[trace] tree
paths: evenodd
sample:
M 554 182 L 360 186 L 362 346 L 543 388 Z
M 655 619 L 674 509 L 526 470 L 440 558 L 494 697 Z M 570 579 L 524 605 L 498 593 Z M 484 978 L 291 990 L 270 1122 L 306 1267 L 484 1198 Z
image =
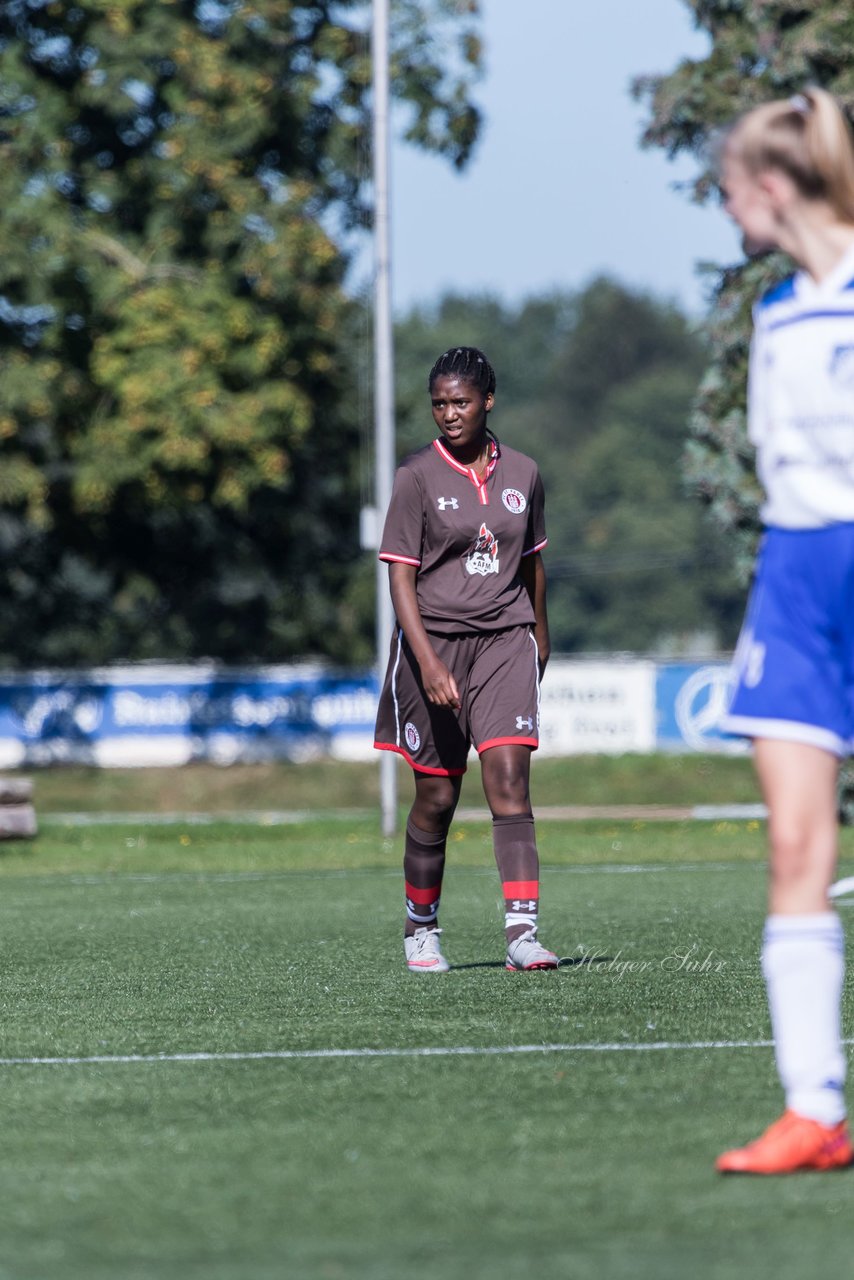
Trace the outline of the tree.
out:
M 703 529 L 700 512 L 686 492 L 679 472 L 687 416 L 706 353 L 703 344 L 675 307 L 607 280 L 595 281 L 577 300 L 576 324 L 555 367 L 550 398 L 551 414 L 525 430 L 547 476 L 550 540 L 548 564 L 555 645 L 565 651 L 682 652 L 689 644 L 712 648 L 733 640 L 742 601 L 717 541 Z M 568 456 L 562 466 L 549 440 L 557 428 Z
M 838 0 L 739 0 L 686 0 L 698 28 L 708 33 L 711 43 L 707 57 L 683 60 L 671 74 L 639 78 L 635 90 L 651 110 L 643 142 L 664 148 L 670 157 L 684 152 L 697 158 L 698 169 L 690 190 L 695 201 L 703 203 L 716 196 L 715 136 L 743 112 L 761 102 L 794 94 L 809 82 L 829 88 L 854 113 L 854 10 Z M 685 471 L 719 527 L 729 534 L 741 580 L 745 580 L 752 562 L 758 528 L 759 491 L 753 473 L 753 452 L 746 438 L 746 381 L 752 305 L 757 296 L 792 270 L 792 263 L 779 253 L 759 261 L 745 262 L 717 269 L 710 325 L 711 359 L 696 398 Z
M 0 391 L 0 655 L 5 662 L 66 662 L 154 656 L 287 657 L 309 651 L 351 656 L 359 625 L 341 604 L 348 570 L 356 560 L 358 424 L 346 393 L 349 372 L 340 336 L 348 325 L 341 234 L 369 221 L 368 160 L 370 66 L 366 0 L 82 0 L 72 7 L 11 0 L 0 8 L 0 219 L 6 251 L 0 264 L 0 340 L 6 368 Z M 475 141 L 479 116 L 468 95 L 480 62 L 476 0 L 398 0 L 394 15 L 392 80 L 411 141 L 463 166 Z
M 416 306 L 395 325 L 396 387 L 396 437 L 398 454 L 401 458 L 431 439 L 434 431 L 427 393 L 427 377 L 436 359 L 446 348 L 460 343 L 484 348 L 498 375 L 498 405 L 494 419 L 497 432 L 501 435 L 517 407 L 531 401 L 540 404 L 567 337 L 575 325 L 576 301 L 572 294 L 557 293 L 524 298 L 517 306 L 508 306 L 490 294 L 470 296 L 448 293 L 432 306 Z

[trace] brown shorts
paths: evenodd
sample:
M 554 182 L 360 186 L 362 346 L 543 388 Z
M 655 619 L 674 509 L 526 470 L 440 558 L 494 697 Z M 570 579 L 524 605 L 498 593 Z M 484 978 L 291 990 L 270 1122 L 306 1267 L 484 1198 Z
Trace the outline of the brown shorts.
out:
M 498 745 L 517 744 L 536 749 L 539 741 L 539 669 L 536 643 L 529 626 L 517 626 L 500 631 L 447 636 L 430 634 L 433 649 L 455 678 L 462 703 L 458 710 L 432 705 L 424 694 L 418 665 L 400 628 L 393 634 L 388 667 L 379 702 L 374 744 L 377 749 L 398 751 L 416 771 L 447 776 L 464 774 L 472 742 L 479 753 Z

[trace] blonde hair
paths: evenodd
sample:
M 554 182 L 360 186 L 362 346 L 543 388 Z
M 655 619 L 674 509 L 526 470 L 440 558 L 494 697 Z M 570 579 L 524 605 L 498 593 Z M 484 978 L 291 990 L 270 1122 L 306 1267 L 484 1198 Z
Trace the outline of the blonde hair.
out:
M 749 111 L 735 123 L 727 140 L 727 149 L 753 174 L 772 168 L 786 172 L 804 197 L 825 200 L 843 222 L 854 223 L 854 136 L 848 121 L 836 99 L 825 90 L 811 87 L 789 99 L 763 104 Z

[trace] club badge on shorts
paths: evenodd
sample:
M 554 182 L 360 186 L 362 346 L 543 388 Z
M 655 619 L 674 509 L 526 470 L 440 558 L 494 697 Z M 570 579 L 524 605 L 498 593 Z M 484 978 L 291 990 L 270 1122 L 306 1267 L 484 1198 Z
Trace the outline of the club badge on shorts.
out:
M 420 735 L 415 725 L 411 722 L 407 722 L 404 727 L 404 734 L 407 745 L 411 753 L 413 754 L 419 750 L 421 743 Z

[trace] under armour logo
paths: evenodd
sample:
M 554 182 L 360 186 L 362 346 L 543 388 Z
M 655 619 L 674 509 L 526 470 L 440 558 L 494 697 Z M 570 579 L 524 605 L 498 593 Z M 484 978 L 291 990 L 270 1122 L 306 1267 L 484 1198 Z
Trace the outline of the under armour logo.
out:
M 538 903 L 537 900 L 512 900 L 512 909 L 516 912 L 533 912 L 537 910 Z
M 437 499 L 437 504 L 439 509 L 444 512 L 447 507 L 449 507 L 453 510 L 457 510 L 459 505 L 458 500 L 454 497 L 449 498 L 441 497 Z
M 517 730 L 527 729 L 530 733 L 533 729 L 533 719 L 529 717 L 516 716 L 516 726 Z

